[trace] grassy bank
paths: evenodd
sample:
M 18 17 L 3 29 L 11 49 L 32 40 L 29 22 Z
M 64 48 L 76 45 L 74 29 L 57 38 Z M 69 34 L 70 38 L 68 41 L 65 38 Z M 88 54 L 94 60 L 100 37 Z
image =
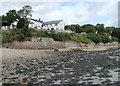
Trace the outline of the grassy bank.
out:
M 99 43 L 107 43 L 116 41 L 117 43 L 118 39 L 119 38 L 110 35 L 110 34 L 105 32 L 96 34 L 94 33 L 80 34 L 82 33 L 66 33 L 62 32 L 48 31 L 40 30 L 30 29 L 26 29 L 20 28 L 22 29 L 17 29 L 9 31 L 3 31 L 1 34 L 2 43 L 10 42 L 15 41 L 26 41 L 31 40 L 31 37 L 39 37 L 37 38 L 41 37 L 40 38 L 44 37 L 48 38 L 52 38 L 56 41 L 74 41 L 84 43 L 92 43 L 90 42 Z

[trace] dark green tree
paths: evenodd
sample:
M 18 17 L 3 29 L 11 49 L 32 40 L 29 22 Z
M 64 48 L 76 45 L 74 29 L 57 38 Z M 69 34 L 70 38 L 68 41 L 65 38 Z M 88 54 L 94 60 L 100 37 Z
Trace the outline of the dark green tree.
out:
M 5 17 L 5 15 L 2 15 L 2 26 L 8 26 L 12 25 L 13 22 L 18 21 L 19 17 L 20 18 L 16 11 L 17 10 L 11 10 L 7 12 Z M 14 28 L 14 27 L 13 26 L 13 28 Z
M 28 21 L 23 18 L 20 18 L 17 24 L 17 28 L 25 28 L 25 22 L 26 23 L 28 23 Z M 28 24 L 26 27 L 27 28 L 28 28 Z
M 104 32 L 111 34 L 112 34 L 112 31 L 116 28 L 114 27 L 105 27 Z
M 120 28 L 116 28 L 112 30 L 112 36 L 117 37 L 119 42 L 120 42 Z
M 6 18 L 8 26 L 10 26 L 14 21 L 18 21 L 16 20 L 20 18 L 16 11 L 17 10 L 11 10 L 6 13 Z
M 82 32 L 91 33 L 95 33 L 96 31 L 94 25 L 90 24 L 86 24 L 82 26 Z
M 97 29 L 98 33 L 103 33 L 104 31 L 104 24 L 97 24 L 96 27 L 96 31 Z
M 10 25 L 7 20 L 6 16 L 4 14 L 2 17 L 2 26 L 6 26 Z
M 76 24 L 72 25 L 67 25 L 65 26 L 65 30 L 70 30 L 74 32 L 78 33 L 82 32 L 82 29 L 80 25 Z

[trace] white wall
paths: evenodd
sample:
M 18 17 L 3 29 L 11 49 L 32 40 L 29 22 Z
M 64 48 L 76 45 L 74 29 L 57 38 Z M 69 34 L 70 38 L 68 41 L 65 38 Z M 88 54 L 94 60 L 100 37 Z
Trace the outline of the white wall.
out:
M 13 22 L 10 26 L 2 26 L 1 29 L 3 30 L 7 30 L 16 28 L 17 24 L 17 21 Z
M 50 29 L 54 28 L 54 30 L 64 30 L 64 22 L 62 20 L 57 26 L 55 25 L 46 25 L 48 26 L 44 25 L 42 29 L 48 30 L 48 29 L 52 30 Z
M 65 25 L 63 21 L 60 21 L 59 25 L 58 23 L 57 26 L 55 24 L 49 25 L 46 26 L 45 24 L 42 28 L 41 25 L 43 25 L 39 22 L 33 21 L 32 20 L 33 24 L 29 24 L 29 28 L 34 28 L 38 29 L 49 30 L 47 29 L 52 30 L 50 29 L 54 28 L 54 30 L 65 30 L 64 27 Z M 12 26 L 12 25 L 10 26 L 4 26 L 0 28 L 3 30 L 13 29 Z M 17 22 L 12 23 L 15 25 L 17 25 Z
M 10 26 L 3 26 L 2 25 L 1 30 L 9 30 L 10 28 Z
M 33 21 L 32 20 L 33 24 L 29 24 L 29 28 L 32 28 L 41 29 L 41 25 L 43 25 L 39 22 Z
M 61 21 L 58 25 L 59 30 L 65 30 L 64 27 L 65 26 L 63 21 Z

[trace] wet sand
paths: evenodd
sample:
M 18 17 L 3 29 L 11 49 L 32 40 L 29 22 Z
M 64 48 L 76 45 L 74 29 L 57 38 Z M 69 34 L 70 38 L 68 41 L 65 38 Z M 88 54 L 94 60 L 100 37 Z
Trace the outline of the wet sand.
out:
M 76 50 L 70 51 L 62 50 L 53 52 L 53 50 L 49 50 L 45 51 L 43 50 L 39 50 L 19 49 L 11 49 L 3 48 L 2 51 L 2 67 L 4 72 L 3 73 L 3 78 L 2 82 L 5 83 L 24 83 L 24 84 L 28 83 L 35 84 L 40 84 L 37 86 L 50 86 L 54 84 L 66 84 L 64 83 L 72 84 L 76 84 L 74 83 L 81 84 L 85 84 L 83 85 L 90 84 L 98 84 L 103 83 L 101 84 L 106 84 L 106 86 L 112 86 L 111 83 L 114 86 L 118 86 L 113 84 L 118 84 L 118 80 L 116 79 L 112 81 L 112 77 L 111 79 L 109 78 L 115 75 L 111 75 L 110 70 L 115 70 L 112 72 L 119 71 L 120 69 L 115 69 L 118 68 L 118 64 L 119 62 L 118 57 L 120 57 L 120 49 L 112 49 L 100 51 L 99 50 L 97 47 L 98 51 L 95 51 L 91 49 L 91 51 L 86 51 Z

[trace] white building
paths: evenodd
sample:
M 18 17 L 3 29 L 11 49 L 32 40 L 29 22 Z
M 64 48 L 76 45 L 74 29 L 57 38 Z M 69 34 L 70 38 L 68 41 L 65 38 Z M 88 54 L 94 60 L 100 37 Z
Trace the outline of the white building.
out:
M 30 21 L 29 28 L 39 29 L 46 30 L 57 30 L 61 31 L 66 30 L 64 28 L 65 24 L 64 24 L 63 20 L 59 20 L 53 21 L 44 22 L 39 19 L 38 20 L 36 19 L 31 19 L 30 18 L 29 23 Z M 1 29 L 3 30 L 7 30 L 16 28 L 17 24 L 17 21 L 13 23 L 9 26 L 2 26 Z
M 8 30 L 16 28 L 17 22 L 18 21 L 14 21 L 10 26 L 3 26 L 2 25 L 1 30 Z
M 64 30 L 64 25 L 65 25 L 63 21 L 64 20 L 55 20 L 57 21 L 53 21 L 43 22 L 42 27 L 42 29 L 47 30 Z
M 30 28 L 41 29 L 42 28 L 41 25 L 42 27 L 42 22 L 39 18 L 39 20 L 35 19 L 30 19 L 29 29 Z

